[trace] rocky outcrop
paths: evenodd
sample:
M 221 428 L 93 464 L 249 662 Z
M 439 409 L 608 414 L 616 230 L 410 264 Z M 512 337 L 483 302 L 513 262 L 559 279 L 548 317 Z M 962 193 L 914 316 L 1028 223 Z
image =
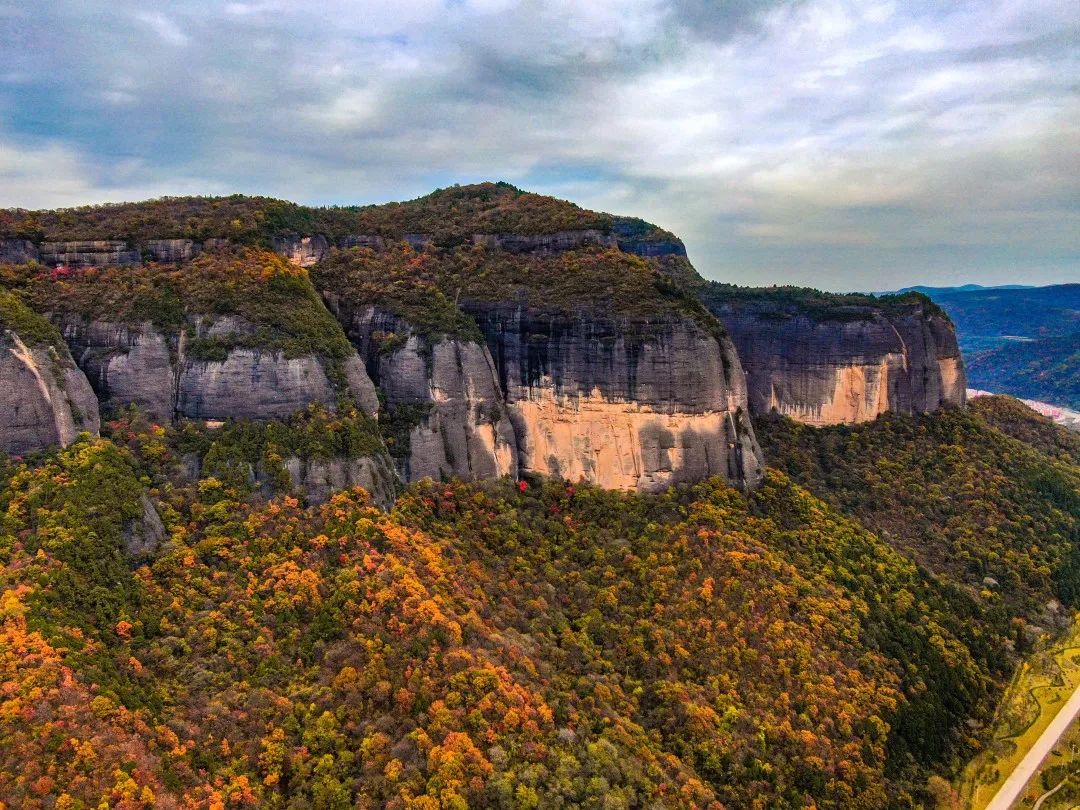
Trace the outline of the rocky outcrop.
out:
M 397 495 L 397 477 L 388 459 L 383 455 L 357 458 L 302 459 L 292 456 L 285 461 L 285 467 L 289 474 L 295 489 L 304 495 L 307 502 L 313 504 L 325 503 L 337 491 L 358 486 L 364 488 L 371 496 L 373 503 L 385 509 L 391 508 Z
M 547 256 L 588 247 L 613 248 L 645 257 L 686 256 L 685 245 L 676 238 L 647 238 L 631 229 L 617 224 L 611 232 L 594 229 L 568 230 L 545 234 L 493 233 L 478 233 L 471 236 L 472 243 L 486 246 L 489 250 L 521 255 Z M 273 249 L 299 266 L 312 266 L 326 256 L 332 245 L 342 249 L 362 247 L 378 250 L 384 250 L 389 240 L 377 235 L 349 235 L 332 240 L 317 234 L 309 236 L 286 236 L 273 238 Z M 405 234 L 400 238 L 416 250 L 431 248 L 433 238 L 430 234 Z
M 689 318 L 670 316 L 648 321 L 625 321 L 602 316 L 575 316 L 511 306 L 472 304 L 467 305 L 485 334 L 516 433 L 521 470 L 592 482 L 610 488 L 657 491 L 670 485 L 720 475 L 739 485 L 753 487 L 761 478 L 763 461 L 748 420 L 745 381 L 734 347 L 725 336 L 713 334 Z
M 126 520 L 123 530 L 122 539 L 124 552 L 130 557 L 139 558 L 148 556 L 158 548 L 166 539 L 166 529 L 152 501 L 144 491 L 140 496 L 140 502 L 142 513 L 140 517 Z
M 64 345 L 37 344 L 0 325 L 0 452 L 16 455 L 71 443 L 83 431 L 97 434 L 99 427 L 98 404 L 93 391 L 86 378 L 73 362 Z
M 177 416 L 204 419 L 261 419 L 286 417 L 316 402 L 335 409 L 339 393 L 331 381 L 324 359 L 311 355 L 287 359 L 280 351 L 234 348 L 221 360 L 192 359 L 186 349 L 189 335 L 167 336 L 150 324 L 129 325 L 67 317 L 59 322 L 79 366 L 84 369 L 104 408 L 119 408 L 134 403 L 158 420 L 169 423 Z M 374 415 L 378 409 L 377 393 L 360 360 L 355 354 L 345 360 L 342 367 L 348 392 L 364 411 Z M 250 331 L 250 326 L 234 318 L 221 318 L 214 321 L 201 321 L 196 327 L 194 337 L 217 337 Z
M 419 334 L 405 321 L 374 306 L 351 307 L 334 295 L 327 295 L 328 304 L 338 317 L 354 345 L 367 360 L 369 373 L 381 388 L 387 405 L 383 420 L 405 420 L 400 439 L 408 448 L 397 448 L 403 479 L 412 481 L 428 477 L 437 479 L 454 476 L 471 481 L 517 473 L 517 451 L 514 430 L 496 379 L 494 364 L 485 346 L 473 342 L 451 339 L 430 340 Z
M 173 238 L 175 239 L 156 239 L 148 240 L 142 243 L 142 248 L 149 258 L 162 262 L 181 262 L 190 260 L 200 253 L 203 248 L 202 244 L 191 239 Z
M 932 412 L 946 406 L 963 406 L 966 402 L 966 376 L 954 326 L 946 315 L 927 306 L 915 307 L 890 319 L 905 344 L 912 412 Z
M 70 267 L 88 267 L 129 266 L 141 264 L 142 259 L 140 251 L 129 248 L 126 242 L 115 240 L 84 240 L 64 242 L 42 242 L 40 246 L 40 262 L 46 265 L 62 265 Z
M 773 411 L 815 426 L 868 421 L 887 411 L 910 414 L 934 411 L 949 405 L 965 404 L 963 367 L 952 325 L 945 316 L 919 303 L 900 308 L 859 305 L 835 307 L 830 313 L 764 298 L 756 301 L 743 298 L 712 306 L 714 312 L 730 330 L 746 372 L 750 412 L 764 415 Z
M 322 235 L 300 237 L 296 236 L 277 237 L 272 240 L 274 250 L 284 256 L 292 263 L 304 267 L 310 267 L 322 259 L 330 249 L 329 241 Z
M 0 239 L 0 264 L 12 264 L 16 265 L 40 261 L 40 252 L 34 243 L 25 239 Z
M 160 422 L 169 423 L 175 414 L 176 361 L 175 351 L 165 336 L 149 323 L 131 325 L 66 317 L 58 322 L 77 364 L 83 370 L 97 394 L 103 409 L 112 410 L 134 404 Z
M 498 250 L 516 254 L 550 255 L 589 246 L 609 248 L 618 246 L 616 236 L 594 229 L 555 232 L 551 234 L 531 235 L 507 233 L 495 234 L 475 234 L 471 240 L 476 244 L 483 244 L 490 250 Z

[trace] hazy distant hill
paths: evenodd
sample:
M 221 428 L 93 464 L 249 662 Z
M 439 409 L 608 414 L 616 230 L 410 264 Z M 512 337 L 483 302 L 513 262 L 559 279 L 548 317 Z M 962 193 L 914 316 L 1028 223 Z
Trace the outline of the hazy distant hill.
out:
M 1049 402 L 1073 408 L 1080 408 L 1080 283 L 1040 287 L 1011 286 L 986 288 L 970 285 L 954 288 L 908 287 L 928 295 L 949 314 L 956 326 L 966 366 L 968 382 L 973 387 Z

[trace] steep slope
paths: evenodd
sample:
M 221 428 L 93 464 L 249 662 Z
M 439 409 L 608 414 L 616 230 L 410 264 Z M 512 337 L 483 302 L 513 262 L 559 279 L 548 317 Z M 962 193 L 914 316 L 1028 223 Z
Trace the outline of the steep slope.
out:
M 369 361 L 392 406 L 431 405 L 410 435 L 415 443 L 433 429 L 433 419 L 458 428 L 459 439 L 442 429 L 447 458 L 461 459 L 465 473 L 516 463 L 521 469 L 623 489 L 656 491 L 674 483 L 720 475 L 747 487 L 760 481 L 761 459 L 746 413 L 745 385 L 735 349 L 716 320 L 642 259 L 613 247 L 579 246 L 558 252 L 516 253 L 480 241 L 451 250 L 415 250 L 404 242 L 379 250 L 364 248 L 332 252 L 312 270 L 313 278 Z M 449 378 L 465 376 L 464 382 L 446 383 L 435 380 L 441 363 Z M 507 447 L 512 424 L 515 448 Z M 425 469 L 412 459 L 410 470 Z
M 80 367 L 86 371 L 105 408 L 121 408 L 133 402 L 162 422 L 178 417 L 207 419 L 287 417 L 314 402 L 335 408 L 340 397 L 347 397 L 368 414 L 377 412 L 376 392 L 359 359 L 317 297 L 306 275 L 273 253 L 253 249 L 225 250 L 206 253 L 179 267 L 157 264 L 103 269 L 64 269 L 35 274 L 28 283 L 28 298 L 39 310 L 48 312 L 64 334 Z
M 95 395 L 84 375 L 75 365 L 61 336 L 46 320 L 32 311 L 12 293 L 0 289 L 0 453 L 20 454 L 71 443 L 81 431 L 97 434 L 99 428 L 98 405 Z
M 175 270 L 158 263 L 148 286 L 158 291 L 162 280 L 204 276 L 226 245 L 254 245 L 275 250 L 296 267 L 309 268 L 316 285 L 359 351 L 387 406 L 383 427 L 404 478 L 459 476 L 467 480 L 536 471 L 623 488 L 651 490 L 716 474 L 752 488 L 761 478 L 761 460 L 747 415 L 745 382 L 733 345 L 714 318 L 673 287 L 647 262 L 686 254 L 675 236 L 640 220 L 588 211 L 567 202 L 520 191 L 504 183 L 444 189 L 410 202 L 319 210 L 263 198 L 180 198 L 52 212 L 6 211 L 0 219 L 6 255 L 60 264 L 52 275 L 91 278 L 100 264 L 132 265 L 132 277 L 144 277 L 143 258 L 178 264 Z M 279 368 L 279 358 L 254 355 L 246 343 L 262 344 L 260 319 L 207 317 L 197 302 L 182 301 L 184 329 L 128 316 L 121 324 L 96 316 L 79 313 L 64 323 L 66 334 L 108 405 L 133 400 L 155 413 L 210 417 L 226 410 L 234 417 L 246 403 L 225 403 L 223 395 L 249 373 L 267 380 L 287 412 L 303 399 L 329 402 L 314 370 Z M 255 400 L 244 414 L 281 417 L 269 401 Z M 52 309 L 51 293 L 38 296 L 38 306 Z M 192 367 L 190 357 L 218 365 Z M 288 380 L 301 380 L 290 397 Z
M 751 412 L 758 414 L 779 413 L 816 426 L 867 421 L 885 412 L 917 414 L 965 404 L 965 373 L 954 329 L 947 316 L 923 296 L 916 294 L 876 299 L 868 296 L 834 295 L 797 288 L 741 288 L 710 282 L 697 282 L 694 287 L 705 304 L 730 330 L 746 370 Z
M 753 494 L 714 481 L 647 496 L 544 480 L 520 491 L 513 481 L 416 484 L 389 513 L 373 510 L 362 492 L 339 493 L 324 507 L 303 509 L 294 498 L 261 499 L 237 465 L 255 444 L 298 447 L 345 440 L 346 426 L 319 417 L 287 434 L 209 433 L 190 422 L 164 428 L 136 420 L 110 426 L 110 440 L 84 440 L 42 464 L 0 466 L 0 579 L 5 647 L 0 652 L 11 709 L 0 716 L 0 801 L 28 809 L 126 796 L 129 807 L 196 806 L 589 806 L 859 808 L 930 805 L 926 779 L 969 751 L 1027 637 L 1025 622 L 1043 621 L 1044 603 L 1077 579 L 1067 551 L 1076 541 L 1076 470 L 1002 435 L 975 414 L 951 412 L 915 418 L 894 415 L 854 428 L 811 429 L 789 421 L 764 428 L 777 457 L 823 496 L 821 500 L 774 471 Z M 144 512 L 140 494 L 147 480 L 171 541 L 137 561 L 125 562 L 125 526 Z M 975 536 L 997 584 L 976 582 L 951 548 Z M 210 441 L 198 483 L 176 475 L 182 455 Z M 950 545 L 945 560 L 916 565 L 907 542 Z M 902 486 L 878 511 L 854 492 L 860 480 L 872 481 L 871 496 Z M 812 465 L 826 458 L 818 441 L 832 447 L 835 474 Z M 858 512 L 882 527 L 876 535 L 851 517 Z M 934 487 L 964 494 L 948 504 Z M 925 490 L 926 509 L 906 505 Z

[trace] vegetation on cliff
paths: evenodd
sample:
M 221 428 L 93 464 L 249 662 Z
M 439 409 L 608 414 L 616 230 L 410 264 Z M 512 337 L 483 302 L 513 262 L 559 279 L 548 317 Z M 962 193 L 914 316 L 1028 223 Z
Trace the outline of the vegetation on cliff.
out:
M 63 339 L 58 330 L 45 318 L 32 310 L 16 294 L 0 288 L 0 339 L 7 330 L 15 333 L 27 346 L 45 345 L 59 348 L 65 346 Z
M 449 251 L 419 252 L 401 242 L 383 252 L 360 247 L 332 253 L 312 269 L 312 277 L 317 287 L 358 302 L 373 302 L 390 310 L 430 338 L 445 335 L 479 340 L 480 334 L 473 319 L 461 312 L 461 306 L 524 306 L 572 315 L 582 312 L 632 320 L 653 320 L 665 316 L 691 317 L 716 336 L 724 334 L 721 325 L 701 305 L 642 258 L 615 249 L 585 248 L 549 255 L 518 255 L 474 245 Z
M 276 253 L 258 249 L 209 251 L 182 265 L 154 263 L 132 267 L 47 270 L 41 268 L 26 280 L 26 298 L 38 311 L 130 324 L 150 322 L 172 337 L 184 326 L 194 335 L 197 320 L 209 327 L 223 317 L 232 326 L 193 338 L 187 350 L 192 357 L 222 360 L 230 349 L 240 347 L 282 351 L 288 358 L 313 354 L 338 361 L 350 356 L 352 348 L 334 317 L 327 311 L 304 269 L 294 266 Z
M 838 294 L 798 286 L 746 287 L 711 281 L 702 281 L 692 286 L 701 301 L 713 312 L 725 306 L 755 305 L 779 318 L 801 315 L 816 321 L 836 320 L 841 321 L 868 320 L 877 312 L 888 315 L 903 315 L 918 310 L 944 316 L 943 311 L 926 296 L 917 292 L 878 296 L 854 293 Z

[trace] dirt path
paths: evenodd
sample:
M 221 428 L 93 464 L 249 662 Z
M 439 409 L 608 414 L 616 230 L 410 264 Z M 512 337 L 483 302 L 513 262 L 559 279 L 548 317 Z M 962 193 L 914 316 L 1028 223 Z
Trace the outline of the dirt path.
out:
M 1080 712 L 1080 686 L 1078 686 L 1047 727 L 1006 780 L 998 792 L 984 810 L 1008 810 L 1021 795 L 1028 783 L 1037 771 L 1047 755 Z

